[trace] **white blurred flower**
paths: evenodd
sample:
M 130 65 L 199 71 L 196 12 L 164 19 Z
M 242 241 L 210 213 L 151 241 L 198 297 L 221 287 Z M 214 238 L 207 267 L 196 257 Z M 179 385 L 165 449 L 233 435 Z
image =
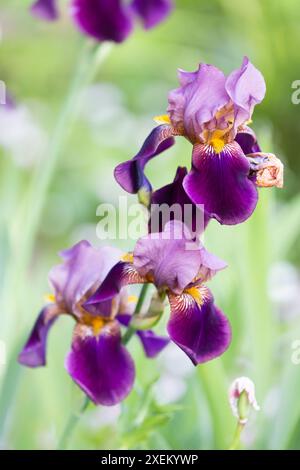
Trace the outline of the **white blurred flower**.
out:
M 10 108 L 6 107 L 0 107 L 0 144 L 6 151 L 10 153 L 15 162 L 22 167 L 29 167 L 38 161 L 44 155 L 46 147 L 47 141 L 46 135 L 34 119 L 29 109 L 22 105 Z
M 93 410 L 85 416 L 85 421 L 90 429 L 98 430 L 101 428 L 108 426 L 112 426 L 116 425 L 121 414 L 121 406 L 122 405 L 118 404 L 113 406 L 107 407 L 98 407 Z
M 256 400 L 255 393 L 255 386 L 252 380 L 247 377 L 239 377 L 234 380 L 230 387 L 229 392 L 229 400 L 231 408 L 233 413 L 239 420 L 240 424 L 245 424 L 248 420 L 248 408 L 251 407 L 255 410 L 258 411 L 260 408 Z
M 280 317 L 286 320 L 292 319 L 300 314 L 299 304 L 300 306 L 300 275 L 298 269 L 288 262 L 280 262 L 273 265 L 270 272 L 268 284 L 269 285 L 268 290 L 271 300 L 278 306 Z

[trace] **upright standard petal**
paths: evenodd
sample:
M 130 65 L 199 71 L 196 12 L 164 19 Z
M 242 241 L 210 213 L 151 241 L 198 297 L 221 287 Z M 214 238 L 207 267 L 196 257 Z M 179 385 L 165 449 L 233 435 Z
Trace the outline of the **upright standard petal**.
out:
M 171 0 L 133 0 L 132 7 L 135 13 L 142 19 L 144 27 L 147 29 L 149 29 L 155 26 L 159 23 L 163 21 L 170 13 L 173 7 Z
M 199 243 L 193 241 L 187 236 L 184 225 L 178 221 L 174 221 L 167 224 L 164 231 L 160 233 L 154 233 L 139 239 L 134 250 L 134 266 L 141 275 L 153 279 L 154 284 L 159 288 L 168 288 L 177 293 L 181 293 L 186 286 L 197 276 L 201 265 L 201 255 Z
M 58 19 L 59 15 L 57 7 L 57 0 L 36 0 L 32 5 L 30 10 L 33 15 L 43 20 L 50 21 L 54 21 Z
M 132 30 L 133 24 L 130 10 L 123 1 L 119 0 L 72 0 L 71 7 L 71 15 L 73 18 L 75 23 L 83 33 L 88 35 L 99 41 L 109 40 L 119 43 L 125 40 Z
M 130 392 L 134 383 L 135 373 L 134 363 L 130 355 L 126 349 L 121 343 L 121 337 L 119 327 L 114 323 L 104 328 L 98 336 L 95 336 L 88 327 L 81 325 L 77 326 L 75 332 L 71 351 L 68 355 L 65 362 L 66 369 L 73 379 L 91 399 L 96 404 L 100 404 L 106 406 L 114 405 L 125 399 Z
M 111 268 L 120 259 L 120 250 L 110 247 L 93 248 L 88 241 L 81 241 L 69 249 L 61 252 L 60 254 L 64 261 L 63 263 L 52 268 L 49 275 L 49 279 L 55 290 L 55 294 L 56 302 L 65 306 L 66 311 L 70 313 L 80 313 L 80 306 L 77 305 L 85 295 L 91 295 L 104 279 Z
M 49 304 L 40 313 L 36 321 L 28 339 L 18 358 L 20 364 L 30 367 L 46 366 L 46 346 L 48 334 L 51 327 L 58 317 L 59 310 L 55 304 Z
M 222 224 L 232 225 L 240 223 L 246 220 L 252 213 L 256 206 L 258 198 L 257 190 L 254 183 L 249 179 L 250 171 L 250 165 L 248 160 L 243 153 L 240 147 L 235 141 L 230 144 L 226 144 L 220 153 L 216 154 L 211 146 L 198 144 L 194 146 L 193 153 L 193 168 L 184 181 L 184 188 L 191 199 L 197 204 L 204 204 L 204 208 L 210 217 L 217 219 Z
M 183 71 L 179 71 L 179 75 L 180 87 L 170 92 L 168 99 L 169 103 L 168 110 L 172 125 L 176 128 L 183 128 L 186 136 L 194 143 L 199 141 L 205 124 L 214 118 L 216 112 L 226 105 L 229 101 L 229 97 L 225 89 L 225 76 L 222 71 L 212 65 L 204 64 L 200 64 L 198 71 L 190 73 Z
M 236 129 L 242 124 L 243 124 L 250 119 L 253 112 L 254 106 L 262 101 L 265 95 L 266 87 L 264 79 L 260 71 L 256 69 L 246 56 L 244 59 L 241 67 L 230 74 L 227 79 L 225 87 L 227 92 L 234 104 L 235 112 L 235 120 L 234 125 Z
M 152 194 L 151 201 L 151 217 L 149 221 L 149 232 L 160 232 L 164 230 L 166 223 L 173 220 L 179 220 L 185 224 L 191 233 L 199 236 L 205 229 L 210 219 L 209 218 L 201 206 L 194 204 L 183 188 L 183 181 L 188 172 L 185 167 L 178 167 L 175 177 L 173 182 L 159 189 Z
M 151 191 L 151 185 L 144 173 L 144 169 L 149 160 L 153 158 L 169 148 L 175 143 L 171 126 L 167 125 L 161 125 L 153 129 L 153 130 L 147 138 L 138 154 L 132 159 L 120 164 L 115 168 L 114 175 L 116 180 L 124 190 L 130 193 L 137 193 L 140 189 L 144 188 L 149 191 Z
M 214 300 L 209 290 L 203 287 L 198 290 L 178 296 L 170 293 L 169 298 L 171 310 L 171 315 L 167 327 L 170 338 L 187 354 L 195 365 L 206 362 L 219 356 L 228 348 L 231 340 L 231 328 L 228 320 L 219 308 L 214 305 Z

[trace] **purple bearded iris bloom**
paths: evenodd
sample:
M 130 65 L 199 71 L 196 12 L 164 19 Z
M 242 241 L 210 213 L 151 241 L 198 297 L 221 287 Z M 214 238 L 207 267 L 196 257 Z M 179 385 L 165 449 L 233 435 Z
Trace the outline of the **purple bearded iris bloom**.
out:
M 256 206 L 258 198 L 257 186 L 282 186 L 281 162 L 276 158 L 274 171 L 274 156 L 270 159 L 270 154 L 263 154 L 260 150 L 255 134 L 247 125 L 252 115 L 255 105 L 261 102 L 265 94 L 265 83 L 262 75 L 245 56 L 241 67 L 226 77 L 222 71 L 211 65 L 201 64 L 196 72 L 179 71 L 180 87 L 170 92 L 169 97 L 168 115 L 157 117 L 156 121 L 161 124 L 151 132 L 139 153 L 131 160 L 117 166 L 115 170 L 115 178 L 126 191 L 133 193 L 143 190 L 151 191 L 151 186 L 144 173 L 146 163 L 174 143 L 173 136 L 181 135 L 187 138 L 193 145 L 192 162 L 192 170 L 184 177 L 183 186 L 188 196 L 196 204 L 203 204 L 208 217 L 217 219 L 221 224 L 236 224 L 245 221 L 252 213 Z M 255 177 L 257 171 L 260 171 L 260 178 Z M 262 184 L 267 178 L 268 184 Z
M 145 29 L 153 28 L 170 14 L 173 5 L 171 0 L 132 0 L 130 3 L 125 0 L 71 0 L 71 7 L 70 11 L 75 23 L 83 33 L 99 41 L 111 40 L 119 43 L 125 40 L 132 31 L 134 26 L 134 17 L 136 16 L 141 19 Z M 58 15 L 57 6 L 57 0 L 38 0 L 32 5 L 31 9 L 32 13 L 42 19 L 51 21 L 57 19 Z
M 171 312 L 167 327 L 170 338 L 188 355 L 194 364 L 203 363 L 220 355 L 228 348 L 231 338 L 231 329 L 227 319 L 218 307 L 214 306 L 214 300 L 211 292 L 204 284 L 217 272 L 227 266 L 224 262 L 206 251 L 200 242 L 192 240 L 186 227 L 180 221 L 172 221 L 166 225 L 164 232 L 147 235 L 139 240 L 136 245 L 133 254 L 127 256 L 126 260 L 120 262 L 113 267 L 107 277 L 93 296 L 84 304 L 84 308 L 91 311 L 103 302 L 107 302 L 118 294 L 124 285 L 139 283 L 154 283 L 161 297 L 168 296 Z
M 87 298 L 94 293 L 106 276 L 109 271 L 120 258 L 119 251 L 109 247 L 93 248 L 87 241 L 83 241 L 60 253 L 64 263 L 52 268 L 49 277 L 55 293 L 51 302 L 46 305 L 39 315 L 27 342 L 19 356 L 19 363 L 31 367 L 45 366 L 46 362 L 46 343 L 49 330 L 61 314 L 69 314 L 76 322 L 71 349 L 65 361 L 66 368 L 72 378 L 83 390 L 95 404 L 113 405 L 124 399 L 128 394 L 133 386 L 135 371 L 133 360 L 121 342 L 121 335 L 120 326 L 125 322 L 117 320 L 119 315 L 121 319 L 132 310 L 125 292 L 97 305 L 88 311 L 82 306 Z M 147 357 L 154 357 L 166 344 L 163 338 L 154 336 L 151 342 L 141 338 Z

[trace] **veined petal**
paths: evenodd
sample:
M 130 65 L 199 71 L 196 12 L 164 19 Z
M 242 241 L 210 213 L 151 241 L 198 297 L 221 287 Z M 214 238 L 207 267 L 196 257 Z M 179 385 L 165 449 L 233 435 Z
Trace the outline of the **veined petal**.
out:
M 225 87 L 227 92 L 234 104 L 235 112 L 235 119 L 234 124 L 236 130 L 241 124 L 243 124 L 250 119 L 255 105 L 261 102 L 265 96 L 266 88 L 265 82 L 261 72 L 254 67 L 247 57 L 245 56 L 241 67 L 230 74 L 227 79 Z
M 252 213 L 256 206 L 258 198 L 257 190 L 254 183 L 249 179 L 250 169 L 250 163 L 243 153 L 240 147 L 235 141 L 230 144 L 226 144 L 220 153 L 216 154 L 211 146 L 199 144 L 194 146 L 193 155 L 193 169 L 186 177 L 183 184 L 186 191 L 190 198 L 197 204 L 204 204 L 204 208 L 210 217 L 216 218 L 222 224 L 232 225 L 245 221 Z
M 135 373 L 134 363 L 130 355 L 126 349 L 121 343 L 121 339 L 120 330 L 116 322 L 104 328 L 98 336 L 95 336 L 90 328 L 82 325 L 77 325 L 74 335 L 71 352 L 68 355 L 65 362 L 65 367 L 72 378 L 82 389 L 95 404 L 101 404 L 107 406 L 115 405 L 124 399 L 130 392 L 134 383 Z
M 59 14 L 57 8 L 57 0 L 36 0 L 32 5 L 30 9 L 32 14 L 40 19 L 48 21 L 54 21 L 59 18 Z
M 173 7 L 171 0 L 133 0 L 132 7 L 134 11 L 142 20 L 145 28 L 149 29 L 155 26 L 166 18 L 170 13 Z
M 146 190 L 151 191 L 151 185 L 144 173 L 144 169 L 149 160 L 153 158 L 172 146 L 175 142 L 173 136 L 172 138 L 173 132 L 172 127 L 168 125 L 161 125 L 153 129 L 153 130 L 147 138 L 138 154 L 132 159 L 120 164 L 115 168 L 114 175 L 116 180 L 124 190 L 130 193 L 137 193 L 141 188 L 145 188 Z
M 231 328 L 228 320 L 219 308 L 214 305 L 214 301 L 212 295 L 207 288 L 201 288 L 192 293 L 184 293 L 178 296 L 169 293 L 169 298 L 171 310 L 171 315 L 167 327 L 170 338 L 187 354 L 195 365 L 203 363 L 221 355 L 229 346 L 231 339 Z
M 239 130 L 235 137 L 235 141 L 239 144 L 242 150 L 245 155 L 256 152 L 260 152 L 261 150 L 259 145 L 257 141 L 257 138 L 253 130 L 247 126 L 245 126 L 240 129 Z
M 27 341 L 18 358 L 19 363 L 32 368 L 46 365 L 46 346 L 48 334 L 50 329 L 58 317 L 59 311 L 58 307 L 54 304 L 49 304 L 40 313 L 36 321 Z
M 111 269 L 106 278 L 98 289 L 83 305 L 86 310 L 90 311 L 91 308 L 94 309 L 96 305 L 104 301 L 114 298 L 121 290 L 125 286 L 131 284 L 139 283 L 143 283 L 147 282 L 146 279 L 139 274 L 133 264 L 128 262 L 122 262 L 122 261 L 118 263 Z
M 71 7 L 71 14 L 75 23 L 82 32 L 94 38 L 99 41 L 111 40 L 119 43 L 120 42 L 124 41 L 131 32 L 133 28 L 133 23 L 130 10 L 123 1 L 119 0 L 72 0 Z

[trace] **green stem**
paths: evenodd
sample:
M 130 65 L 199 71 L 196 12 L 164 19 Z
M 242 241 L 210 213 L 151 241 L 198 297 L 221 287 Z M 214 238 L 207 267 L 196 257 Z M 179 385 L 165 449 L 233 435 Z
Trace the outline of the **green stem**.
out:
M 82 415 L 85 411 L 90 403 L 90 400 L 86 395 L 83 403 L 79 411 L 79 413 L 73 413 L 70 417 L 63 432 L 61 439 L 59 441 L 58 446 L 58 450 L 62 450 L 66 449 L 67 446 L 70 439 L 71 438 L 76 426 Z
M 138 315 L 141 311 L 142 306 L 144 302 L 145 298 L 148 288 L 149 284 L 143 284 L 139 297 L 138 301 L 136 305 L 135 310 L 133 315 Z M 124 335 L 122 339 L 122 344 L 126 345 L 134 334 L 136 330 L 133 328 L 129 326 L 129 327 Z
M 241 434 L 245 426 L 245 424 L 238 422 L 235 432 L 233 440 L 228 450 L 235 450 L 239 449 L 240 445 L 240 442 Z
M 83 404 L 80 409 L 79 413 L 73 413 L 70 417 L 63 432 L 62 436 L 58 444 L 58 449 L 61 450 L 66 448 L 71 437 L 80 418 L 84 412 L 87 408 L 91 400 L 86 396 Z M 140 312 L 143 305 L 149 284 L 144 284 L 142 287 L 136 307 L 134 313 L 135 316 Z M 136 329 L 129 327 L 124 335 L 122 340 L 123 344 L 128 344 Z

